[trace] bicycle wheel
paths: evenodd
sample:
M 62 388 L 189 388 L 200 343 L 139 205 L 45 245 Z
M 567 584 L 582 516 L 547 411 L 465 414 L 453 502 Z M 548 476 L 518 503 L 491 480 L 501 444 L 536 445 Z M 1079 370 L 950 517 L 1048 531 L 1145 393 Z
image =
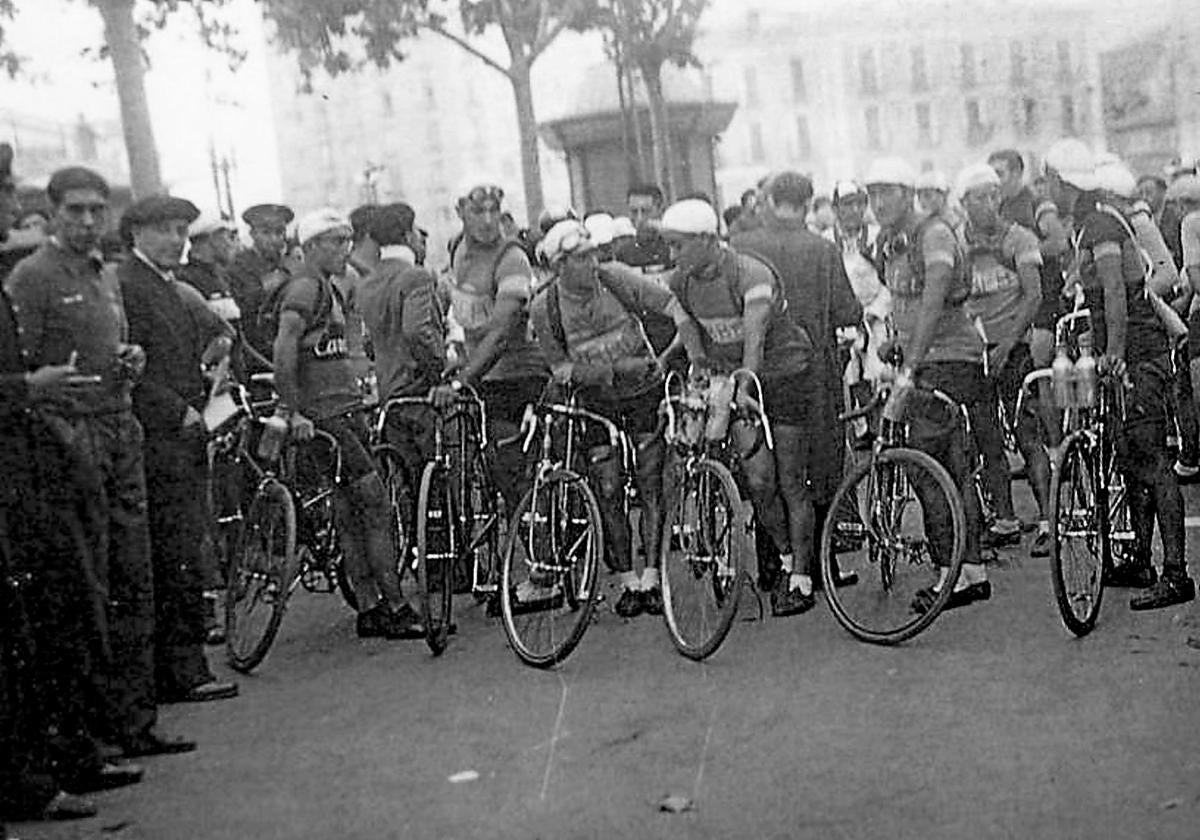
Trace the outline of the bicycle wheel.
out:
M 825 524 L 821 547 L 821 574 L 826 599 L 838 622 L 856 638 L 871 643 L 893 645 L 914 637 L 930 625 L 944 607 L 958 578 L 965 552 L 966 524 L 964 507 L 959 490 L 947 471 L 927 453 L 905 448 L 886 449 L 854 467 L 836 491 L 830 507 L 832 512 L 849 503 L 857 507 L 863 526 L 862 542 L 842 542 L 835 556 L 832 521 Z M 925 613 L 917 613 L 912 606 L 918 592 L 937 584 L 940 564 L 948 567 L 948 578 Z M 840 587 L 835 584 L 835 568 L 840 576 L 856 573 L 859 581 L 856 586 Z
M 536 481 L 522 500 L 512 519 L 501 569 L 500 606 L 506 634 L 517 656 L 528 665 L 546 669 L 563 661 L 580 642 L 592 615 L 596 593 L 598 564 L 603 548 L 603 531 L 599 504 L 585 479 L 570 471 L 560 470 Z
M 1052 472 L 1050 517 L 1052 526 L 1051 571 L 1056 603 L 1064 626 L 1076 636 L 1084 636 L 1093 629 L 1101 607 L 1108 526 L 1106 511 L 1106 494 L 1102 485 L 1098 449 L 1088 434 L 1076 433 L 1064 440 Z
M 226 592 L 226 640 L 227 660 L 232 668 L 247 674 L 262 662 L 277 634 L 297 570 L 296 533 L 296 515 L 293 501 L 287 487 L 271 478 L 261 485 L 252 499 L 243 525 L 239 547 L 232 560 Z
M 446 469 L 436 462 L 429 462 L 424 468 L 418 494 L 416 528 L 416 566 L 426 641 L 433 654 L 438 656 L 445 650 L 450 630 L 453 599 L 453 568 L 460 552 L 458 524 L 455 517 L 451 491 Z
M 661 554 L 663 616 L 672 641 L 679 652 L 695 661 L 704 660 L 718 649 L 729 632 L 738 608 L 741 590 L 741 574 L 748 522 L 736 484 L 730 471 L 721 463 L 705 458 L 687 467 L 679 466 L 675 490 L 665 512 Z

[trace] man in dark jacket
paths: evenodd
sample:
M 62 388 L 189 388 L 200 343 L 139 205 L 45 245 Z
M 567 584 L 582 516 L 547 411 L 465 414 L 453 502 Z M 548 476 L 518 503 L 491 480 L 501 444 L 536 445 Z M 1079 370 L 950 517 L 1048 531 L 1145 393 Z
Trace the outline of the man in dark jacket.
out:
M 201 367 L 229 354 L 233 329 L 213 312 L 194 288 L 175 279 L 189 224 L 199 213 L 189 201 L 157 195 L 137 202 L 127 210 L 122 223 L 132 237 L 131 257 L 117 269 L 132 339 L 146 350 L 146 370 L 134 393 L 134 409 L 145 430 L 145 462 L 154 568 L 155 621 L 155 683 L 160 702 L 206 701 L 235 696 L 238 688 L 232 683 L 218 682 L 209 669 L 202 647 L 206 636 L 201 553 L 205 524 L 203 483 L 205 467 L 205 432 L 200 413 L 207 395 Z
M 837 416 L 842 409 L 840 377 L 836 348 L 836 328 L 856 326 L 862 322 L 862 310 L 850 285 L 838 247 L 806 229 L 806 212 L 813 193 L 812 183 L 806 176 L 793 172 L 780 173 L 765 186 L 767 211 L 759 228 L 732 236 L 732 248 L 764 258 L 778 271 L 789 317 L 806 329 L 813 343 L 814 358 L 810 375 L 811 401 L 803 440 L 808 446 L 802 457 L 814 511 L 815 527 L 808 557 L 796 557 L 796 569 L 818 580 L 816 546 L 820 544 L 820 527 L 841 477 L 844 453 L 844 437 Z

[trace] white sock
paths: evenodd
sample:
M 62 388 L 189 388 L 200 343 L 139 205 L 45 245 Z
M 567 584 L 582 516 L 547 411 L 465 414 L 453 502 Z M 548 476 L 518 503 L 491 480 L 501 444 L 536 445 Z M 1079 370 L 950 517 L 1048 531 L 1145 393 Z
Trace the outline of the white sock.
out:
M 956 590 L 964 588 L 966 586 L 987 581 L 988 578 L 986 568 L 983 564 L 969 563 L 964 563 L 956 586 Z
M 1048 520 L 1043 519 L 1038 521 L 1037 530 L 1039 534 L 1048 534 L 1050 531 L 1050 525 Z
M 658 588 L 660 585 L 660 574 L 658 568 L 649 566 L 643 569 L 640 581 L 641 589 L 644 591 Z
M 794 590 L 799 589 L 801 593 L 806 596 L 811 595 L 813 591 L 813 586 L 811 577 L 806 574 L 802 574 L 794 572 L 790 574 L 789 583 L 789 589 Z
M 794 558 L 793 553 L 780 553 L 780 561 L 782 572 L 789 574 L 792 572 L 794 564 Z
M 939 567 L 939 579 L 933 588 L 935 592 L 940 592 L 948 579 L 948 568 L 944 567 Z
M 636 591 L 639 588 L 638 583 L 639 583 L 637 575 L 632 571 L 623 571 L 618 573 L 618 578 L 619 582 L 624 589 Z

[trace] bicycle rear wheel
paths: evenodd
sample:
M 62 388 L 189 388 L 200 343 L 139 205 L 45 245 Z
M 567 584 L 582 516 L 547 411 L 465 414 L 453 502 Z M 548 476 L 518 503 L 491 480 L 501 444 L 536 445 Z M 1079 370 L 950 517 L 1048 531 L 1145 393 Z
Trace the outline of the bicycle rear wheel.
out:
M 232 559 L 226 594 L 226 640 L 227 660 L 232 668 L 247 674 L 262 662 L 276 637 L 297 572 L 296 529 L 296 513 L 291 495 L 285 485 L 271 478 L 261 485 L 251 501 L 242 529 L 239 547 Z
M 1090 437 L 1077 432 L 1064 441 L 1052 472 L 1050 517 L 1052 526 L 1051 571 L 1056 604 L 1064 626 L 1076 636 L 1084 636 L 1094 628 L 1102 602 L 1106 546 L 1109 537 L 1106 496 L 1101 477 L 1099 451 Z
M 832 519 L 825 524 L 821 547 L 821 573 L 825 596 L 837 620 L 852 635 L 865 642 L 893 645 L 914 637 L 930 625 L 944 607 L 956 583 L 965 554 L 966 520 L 961 494 L 947 471 L 927 453 L 905 448 L 886 449 L 854 467 L 836 491 L 829 510 L 836 511 L 847 503 L 856 507 L 864 527 L 863 541 L 841 544 L 835 558 Z M 924 614 L 913 610 L 913 603 L 919 591 L 936 585 L 942 565 L 948 568 L 947 579 Z M 858 585 L 845 587 L 835 585 L 835 568 L 839 575 L 858 574 Z
M 429 462 L 424 468 L 418 493 L 416 527 L 416 568 L 427 644 L 434 655 L 440 655 L 446 648 L 451 627 L 453 599 L 453 569 L 460 552 L 459 533 L 447 470 L 437 462 Z
M 398 574 L 402 582 L 409 576 L 415 576 L 415 556 L 412 531 L 415 519 L 413 483 L 398 452 L 391 445 L 380 445 L 375 448 L 373 453 L 379 466 L 380 474 L 384 482 L 391 511 L 394 556 L 396 560 Z
M 718 649 L 728 634 L 737 611 L 742 587 L 741 572 L 746 546 L 748 519 L 743 512 L 743 503 L 732 475 L 722 463 L 706 458 L 679 469 L 674 492 L 665 512 L 661 556 L 663 615 L 670 636 L 677 650 L 685 656 L 697 661 L 705 659 Z
M 467 459 L 464 473 L 467 477 L 468 484 L 465 496 L 467 511 L 464 515 L 467 526 L 467 545 L 470 549 L 470 591 L 478 601 L 496 598 L 498 594 L 501 562 L 507 531 L 507 520 L 504 514 L 504 503 L 491 478 L 484 452 L 473 450 Z
M 586 480 L 571 471 L 560 470 L 536 481 L 513 515 L 501 569 L 500 605 L 505 631 L 516 655 L 528 665 L 545 669 L 563 662 L 580 642 L 594 610 L 599 559 L 603 548 L 603 531 L 599 505 Z

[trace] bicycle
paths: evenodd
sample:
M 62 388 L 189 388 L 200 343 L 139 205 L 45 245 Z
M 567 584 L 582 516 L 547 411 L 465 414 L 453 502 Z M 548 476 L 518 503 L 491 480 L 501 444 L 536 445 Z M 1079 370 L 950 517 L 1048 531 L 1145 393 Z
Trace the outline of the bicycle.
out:
M 1062 404 L 1064 437 L 1051 463 L 1051 573 L 1056 605 L 1065 628 L 1079 638 L 1094 630 L 1103 598 L 1105 571 L 1133 558 L 1134 538 L 1126 486 L 1116 458 L 1116 437 L 1125 417 L 1125 383 L 1108 375 L 1098 379 L 1094 403 L 1080 405 Z M 1090 323 L 1090 309 L 1077 307 L 1073 312 L 1060 318 L 1056 325 L 1056 344 L 1067 347 L 1075 321 Z
M 579 644 L 591 619 L 597 598 L 599 564 L 604 548 L 604 531 L 600 505 L 584 473 L 576 468 L 583 453 L 582 430 L 590 425 L 604 432 L 610 445 L 619 453 L 625 477 L 625 503 L 627 511 L 633 497 L 634 448 L 628 436 L 607 418 L 578 406 L 573 397 L 563 402 L 547 402 L 527 407 L 522 427 L 525 452 L 529 452 L 540 429 L 541 435 L 533 482 L 511 517 L 508 538 L 501 564 L 500 591 L 501 615 L 508 640 L 519 660 L 532 667 L 549 668 L 562 663 Z
M 239 386 L 232 391 L 239 408 L 235 427 L 226 434 L 226 454 L 255 485 L 251 495 L 240 494 L 236 509 L 220 517 L 226 526 L 236 530 L 236 548 L 230 557 L 225 603 L 227 661 L 233 669 L 247 674 L 262 663 L 277 635 L 291 594 L 298 585 L 311 592 L 329 593 L 338 590 L 348 605 L 356 609 L 357 602 L 345 571 L 334 511 L 334 494 L 342 479 L 341 449 L 333 435 L 316 429 L 313 441 L 326 447 L 333 467 L 328 473 L 318 470 L 300 480 L 298 444 L 289 441 L 275 463 L 263 463 L 254 453 L 263 419 L 255 412 L 268 405 L 251 403 L 247 392 Z
M 661 577 L 665 623 L 674 646 L 683 655 L 698 662 L 714 654 L 728 635 L 737 612 L 744 583 L 754 587 L 754 573 L 743 567 L 744 558 L 754 556 L 749 546 L 755 520 L 752 504 L 743 499 L 724 452 L 726 436 L 719 424 L 708 433 L 710 405 L 706 394 L 689 388 L 677 372 L 671 372 L 664 383 L 665 436 L 675 455 L 668 471 L 661 558 Z M 762 408 L 761 385 L 755 373 L 741 368 L 730 375 L 731 389 L 715 388 L 716 398 L 730 401 L 720 408 L 729 413 L 732 422 L 747 420 L 761 424 L 766 447 L 774 449 L 770 424 Z M 742 379 L 753 385 L 759 398 L 738 401 L 737 391 Z
M 909 640 L 928 628 L 944 608 L 958 580 L 966 549 L 966 518 L 963 498 L 951 474 L 929 454 L 906 446 L 907 424 L 886 419 L 881 411 L 869 456 L 853 466 L 835 491 L 822 535 L 820 554 L 822 583 L 827 602 L 837 621 L 856 639 L 874 644 L 893 645 Z M 932 400 L 958 417 L 958 431 L 970 445 L 970 421 L 967 409 L 942 391 L 917 385 L 914 398 Z M 835 550 L 837 511 L 856 508 L 862 526 L 854 540 L 839 540 Z M 945 578 L 924 613 L 911 607 L 917 592 L 938 581 L 939 569 L 934 560 L 944 560 Z M 840 414 L 842 423 L 873 415 L 886 401 L 887 390 L 883 389 L 865 406 Z M 838 587 L 839 578 L 857 574 L 857 586 Z M 945 535 L 937 546 L 930 531 L 938 525 Z
M 456 590 L 455 572 L 470 557 L 470 592 L 483 601 L 497 593 L 498 558 L 506 529 L 503 501 L 492 480 L 486 457 L 489 445 L 486 408 L 474 389 L 464 386 L 457 400 L 447 411 L 436 410 L 428 397 L 406 397 L 389 399 L 378 414 L 375 435 L 378 442 L 375 450 L 384 466 L 394 520 L 401 531 L 412 521 L 415 543 L 403 556 L 411 555 L 411 565 L 418 583 L 427 645 L 435 656 L 444 652 L 453 628 L 453 596 Z M 417 482 L 410 482 L 398 452 L 386 440 L 385 431 L 391 411 L 416 405 L 434 413 L 433 450 Z M 409 496 L 412 486 L 418 487 L 414 513 Z M 447 446 L 448 434 L 455 442 Z

